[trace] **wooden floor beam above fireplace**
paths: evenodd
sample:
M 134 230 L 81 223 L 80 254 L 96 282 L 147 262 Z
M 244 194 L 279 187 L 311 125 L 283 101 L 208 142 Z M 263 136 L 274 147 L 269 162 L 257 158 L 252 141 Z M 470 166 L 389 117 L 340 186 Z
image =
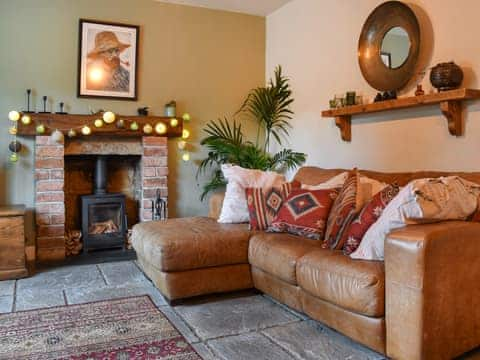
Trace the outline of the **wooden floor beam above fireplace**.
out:
M 24 114 L 29 115 L 32 121 L 28 126 L 19 121 L 17 135 L 22 136 L 49 135 L 57 129 L 65 134 L 71 129 L 75 129 L 78 136 L 82 136 L 81 128 L 86 125 L 90 127 L 92 131 L 91 136 L 111 136 L 134 137 L 151 136 L 174 137 L 182 137 L 183 123 L 182 117 L 176 119 L 176 126 L 172 126 L 171 117 L 148 116 L 128 116 L 116 115 L 116 121 L 111 124 L 103 123 L 103 127 L 95 127 L 95 120 L 103 118 L 101 114 L 88 115 L 72 114 L 39 113 Z M 155 126 L 162 122 L 166 127 L 166 132 L 162 134 L 156 133 Z M 145 133 L 143 129 L 148 123 L 154 130 L 149 134 Z M 37 125 L 44 125 L 46 131 L 41 134 L 37 133 Z M 130 129 L 130 125 L 135 121 L 139 127 L 136 131 Z M 117 127 L 117 121 L 124 120 L 124 128 Z

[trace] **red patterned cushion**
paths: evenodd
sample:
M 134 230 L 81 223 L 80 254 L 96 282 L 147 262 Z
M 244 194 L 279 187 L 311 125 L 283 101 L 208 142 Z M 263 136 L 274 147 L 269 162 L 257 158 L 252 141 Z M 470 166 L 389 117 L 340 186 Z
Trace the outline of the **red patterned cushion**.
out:
M 345 232 L 343 241 L 344 245 L 343 251 L 345 255 L 349 255 L 357 249 L 364 235 L 371 226 L 375 223 L 382 213 L 384 209 L 388 204 L 399 192 L 399 187 L 397 184 L 393 184 L 386 187 L 375 195 L 363 208 L 356 218 L 350 225 L 347 231 Z
M 359 200 L 358 199 L 360 177 L 357 170 L 355 169 L 350 173 L 333 205 L 330 213 L 328 217 L 327 225 L 323 247 L 333 249 L 342 249 L 343 245 L 341 241 L 343 237 L 343 234 L 348 226 L 353 220 L 359 210 L 357 205 Z
M 337 191 L 333 189 L 321 190 L 314 190 L 312 191 L 300 189 L 293 189 L 287 199 L 282 206 L 277 216 L 273 221 L 268 231 L 277 232 L 287 232 L 296 235 L 304 236 L 308 238 L 318 240 L 323 238 L 326 221 L 334 200 L 337 195 Z
M 250 229 L 262 231 L 267 230 L 278 213 L 283 203 L 293 188 L 299 188 L 301 184 L 295 181 L 291 183 L 284 183 L 280 188 L 274 187 L 269 189 L 255 188 L 246 188 L 246 196 L 249 214 L 250 224 Z

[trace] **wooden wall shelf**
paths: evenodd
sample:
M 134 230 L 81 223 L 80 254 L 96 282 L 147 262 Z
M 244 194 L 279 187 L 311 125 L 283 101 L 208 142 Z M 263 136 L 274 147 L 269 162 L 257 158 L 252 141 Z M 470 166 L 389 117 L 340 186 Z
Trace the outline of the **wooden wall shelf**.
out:
M 145 116 L 128 116 L 116 115 L 116 119 L 123 119 L 125 122 L 125 128 L 120 129 L 116 127 L 116 123 L 108 124 L 104 123 L 102 127 L 98 128 L 94 126 L 94 120 L 103 118 L 101 114 L 89 115 L 67 114 L 45 113 L 28 113 L 32 120 L 31 124 L 25 125 L 20 121 L 18 121 L 18 130 L 17 135 L 22 136 L 36 136 L 36 126 L 42 124 L 46 126 L 46 131 L 41 135 L 50 135 L 56 128 L 66 134 L 70 128 L 76 129 L 79 137 L 81 134 L 79 128 L 87 124 L 92 130 L 92 136 L 115 136 L 130 137 L 153 136 L 176 137 L 182 136 L 183 125 L 183 121 L 181 117 L 177 118 L 179 124 L 173 128 L 170 124 L 171 117 Z M 167 127 L 167 132 L 162 135 L 157 135 L 154 130 L 151 134 L 145 134 L 142 129 L 145 124 L 149 124 L 154 128 L 158 122 L 163 122 Z M 137 131 L 130 130 L 129 125 L 135 121 L 139 126 Z
M 451 135 L 456 136 L 462 135 L 462 102 L 467 100 L 480 99 L 480 89 L 458 89 L 420 96 L 408 97 L 374 103 L 370 104 L 349 106 L 342 108 L 322 111 L 322 117 L 331 118 L 335 118 L 335 123 L 340 130 L 342 140 L 347 141 L 351 141 L 351 124 L 352 116 L 416 107 L 430 105 L 438 105 L 448 122 L 448 128 Z

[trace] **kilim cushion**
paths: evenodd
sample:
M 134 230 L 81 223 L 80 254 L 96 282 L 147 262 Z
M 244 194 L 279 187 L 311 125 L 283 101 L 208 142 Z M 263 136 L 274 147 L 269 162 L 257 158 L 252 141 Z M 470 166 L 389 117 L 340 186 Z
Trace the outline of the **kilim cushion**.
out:
M 263 231 L 268 229 L 272 222 L 278 214 L 284 202 L 287 198 L 292 188 L 298 188 L 301 184 L 297 182 L 285 183 L 278 187 L 272 187 L 267 189 L 259 188 L 246 188 L 246 195 L 250 221 L 250 229 L 253 230 Z
M 328 217 L 323 246 L 324 248 L 337 249 L 342 249 L 343 245 L 341 241 L 344 233 L 360 209 L 358 204 L 359 200 L 358 195 L 359 195 L 360 177 L 357 170 L 355 169 L 350 173 L 333 205 L 330 213 Z
M 323 238 L 327 218 L 334 200 L 337 195 L 337 191 L 333 189 L 317 190 L 312 191 L 300 189 L 293 189 L 279 211 L 277 216 L 268 230 L 272 232 L 287 232 L 296 235 L 304 236 L 311 239 L 318 240 Z
M 343 250 L 344 254 L 349 255 L 357 249 L 364 235 L 371 226 L 375 223 L 382 213 L 384 209 L 399 192 L 399 185 L 393 184 L 386 187 L 372 198 L 363 208 L 344 234 L 344 238 L 342 241 L 344 244 Z

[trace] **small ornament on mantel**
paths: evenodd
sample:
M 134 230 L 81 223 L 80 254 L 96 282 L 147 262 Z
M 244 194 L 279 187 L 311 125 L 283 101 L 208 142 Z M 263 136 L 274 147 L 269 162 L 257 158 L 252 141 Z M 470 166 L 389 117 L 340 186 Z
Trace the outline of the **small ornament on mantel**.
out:
M 64 102 L 60 102 L 59 105 L 59 107 L 60 111 L 55 114 L 66 114 L 68 113 L 64 111 L 64 104 L 65 106 Z
M 426 93 L 425 92 L 422 87 L 422 84 L 418 84 L 415 92 L 415 96 L 422 96 Z
M 34 112 L 30 110 L 30 100 L 32 92 L 31 88 L 26 90 L 27 98 L 27 109 L 22 112 L 25 113 L 32 113 Z
M 48 97 L 47 96 L 43 96 L 42 98 L 43 104 L 43 111 L 39 113 L 50 113 L 47 110 L 47 101 Z
M 139 116 L 148 116 L 149 112 L 149 107 L 142 107 L 137 109 L 137 112 Z

